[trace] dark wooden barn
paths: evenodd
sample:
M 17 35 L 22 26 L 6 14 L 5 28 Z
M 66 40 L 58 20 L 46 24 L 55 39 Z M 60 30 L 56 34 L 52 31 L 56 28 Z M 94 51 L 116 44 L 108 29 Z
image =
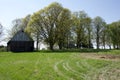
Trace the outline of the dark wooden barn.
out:
M 21 30 L 22 31 L 18 31 L 13 37 L 7 44 L 7 49 L 8 51 L 17 52 L 29 52 L 34 50 L 34 43 L 33 39 L 28 36 L 25 32 Z

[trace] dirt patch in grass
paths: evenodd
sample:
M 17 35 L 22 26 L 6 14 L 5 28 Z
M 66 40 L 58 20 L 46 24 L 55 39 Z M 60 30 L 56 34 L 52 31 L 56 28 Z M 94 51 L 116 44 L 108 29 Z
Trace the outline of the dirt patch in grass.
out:
M 103 54 L 91 53 L 81 53 L 80 56 L 86 58 L 96 59 L 107 60 L 120 61 L 120 55 L 116 54 L 112 55 L 114 54 Z

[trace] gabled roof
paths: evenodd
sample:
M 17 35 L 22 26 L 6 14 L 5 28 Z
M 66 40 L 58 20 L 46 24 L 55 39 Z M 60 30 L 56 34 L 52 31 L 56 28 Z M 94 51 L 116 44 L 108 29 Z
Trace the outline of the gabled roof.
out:
M 33 41 L 31 37 L 30 39 L 30 36 L 29 36 L 22 30 L 21 30 L 17 32 L 10 41 Z

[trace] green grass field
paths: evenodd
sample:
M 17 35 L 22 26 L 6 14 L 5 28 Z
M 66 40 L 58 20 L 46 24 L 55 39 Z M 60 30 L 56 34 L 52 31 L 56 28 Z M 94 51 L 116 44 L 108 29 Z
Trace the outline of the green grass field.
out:
M 89 53 L 73 52 L 30 52 L 20 53 L 4 52 L 0 52 L 0 80 L 120 80 L 120 51 L 108 51 L 106 52 L 96 52 L 98 53 L 93 52 Z

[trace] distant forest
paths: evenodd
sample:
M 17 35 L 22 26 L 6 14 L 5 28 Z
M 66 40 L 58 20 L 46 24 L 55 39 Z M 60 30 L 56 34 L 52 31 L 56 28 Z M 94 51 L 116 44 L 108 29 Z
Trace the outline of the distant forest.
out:
M 104 19 L 99 16 L 96 16 L 96 17 L 92 19 L 85 11 L 72 12 L 68 9 L 63 7 L 60 3 L 54 2 L 52 3 L 46 7 L 36 12 L 31 15 L 26 15 L 26 17 L 18 19 L 13 20 L 12 25 L 12 29 L 8 32 L 9 36 L 8 37 L 9 39 L 16 34 L 15 33 L 22 29 L 30 35 L 36 42 L 36 48 L 38 51 L 39 46 L 38 46 L 40 42 L 44 43 L 48 45 L 50 50 L 53 50 L 55 45 L 56 45 L 60 48 L 59 49 L 79 48 L 77 49 L 84 48 L 93 48 L 94 42 L 96 47 L 98 50 L 102 46 L 103 49 L 109 48 L 110 49 L 120 49 L 120 21 L 117 21 L 110 24 L 107 24 Z M 0 25 L 0 35 L 2 32 L 2 25 Z

